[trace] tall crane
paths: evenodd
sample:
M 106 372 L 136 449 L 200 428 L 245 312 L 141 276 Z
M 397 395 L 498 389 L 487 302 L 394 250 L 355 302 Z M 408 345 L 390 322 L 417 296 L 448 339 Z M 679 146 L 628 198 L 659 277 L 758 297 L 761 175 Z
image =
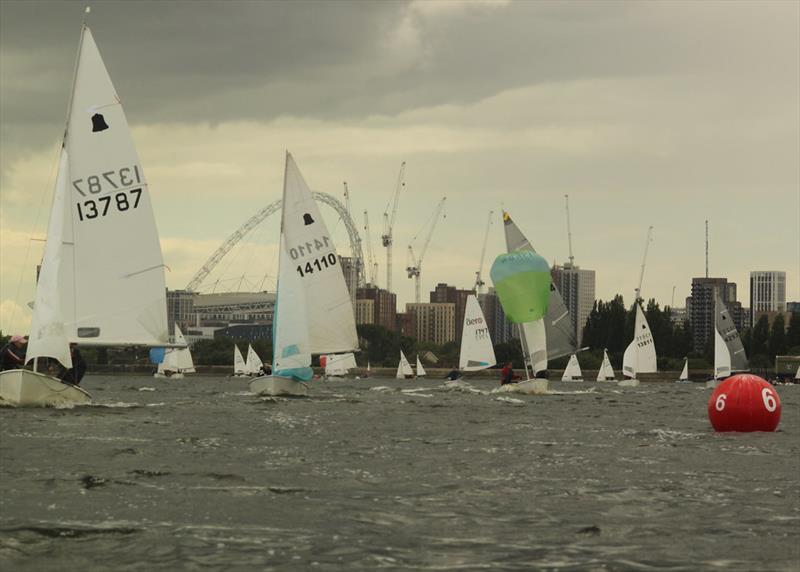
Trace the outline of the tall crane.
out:
M 446 197 L 443 197 L 436 208 L 430 220 L 430 226 L 418 258 L 416 257 L 411 244 L 409 244 L 408 249 L 409 264 L 406 269 L 409 278 L 415 278 L 415 302 L 421 302 L 420 281 L 420 277 L 422 266 L 422 262 L 440 215 L 445 205 Z M 412 243 L 417 237 L 415 236 Z
M 363 210 L 364 220 L 364 227 L 367 246 L 368 268 L 370 279 L 370 283 L 377 288 L 377 276 L 378 264 L 374 257 L 369 226 L 368 214 L 367 210 Z
M 386 290 L 392 292 L 392 255 L 393 231 L 399 200 L 401 190 L 405 185 L 404 177 L 406 164 L 404 160 L 401 165 L 395 189 L 387 204 L 386 209 L 383 215 L 384 225 L 384 230 L 381 237 L 383 246 L 386 247 L 387 283 Z
M 490 210 L 488 214 L 488 219 L 481 251 L 480 261 L 478 269 L 475 274 L 476 274 L 475 289 L 477 294 L 481 294 L 485 283 L 482 277 L 482 270 L 484 263 L 487 242 L 489 233 L 493 218 L 493 210 Z
M 642 285 L 649 245 L 652 240 L 652 231 L 654 227 L 650 226 L 648 229 L 645 248 L 641 268 L 638 286 L 636 289 L 636 301 L 638 302 L 641 298 L 640 294 Z
M 568 194 L 565 194 L 566 210 L 567 227 L 568 235 L 569 257 L 570 267 L 574 269 L 574 259 L 572 247 L 572 243 L 571 228 L 569 206 L 569 198 Z

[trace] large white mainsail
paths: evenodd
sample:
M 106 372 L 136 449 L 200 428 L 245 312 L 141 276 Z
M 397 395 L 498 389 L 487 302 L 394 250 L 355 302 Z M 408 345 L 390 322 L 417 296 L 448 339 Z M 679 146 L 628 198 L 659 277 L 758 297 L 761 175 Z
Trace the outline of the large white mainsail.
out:
M 275 317 L 276 321 L 274 347 L 275 375 L 305 381 L 311 379 L 313 372 L 310 367 L 312 354 L 345 352 L 357 350 L 358 344 L 353 309 L 334 245 L 317 205 L 292 156 L 287 151 L 284 183 L 278 289 Z
M 126 345 L 163 346 L 168 343 L 164 266 L 147 183 L 135 149 L 123 108 L 109 77 L 90 30 L 84 25 L 64 146 L 68 152 L 69 208 L 65 210 L 65 228 L 60 279 L 62 306 L 70 340 L 85 345 Z
M 397 370 L 396 375 L 396 379 L 403 379 L 407 376 L 413 376 L 414 373 L 412 368 L 402 350 L 400 350 L 400 359 Z
M 597 376 L 597 381 L 611 381 L 615 379 L 614 371 L 612 366 L 606 349 L 604 349 L 603 360 Z
M 496 359 L 488 327 L 477 299 L 474 295 L 469 295 L 466 302 L 460 353 L 459 368 L 463 371 L 477 371 L 485 369 L 496 364 Z
M 727 349 L 730 372 L 727 375 L 737 372 L 746 371 L 750 368 L 747 357 L 737 329 L 724 302 L 720 299 L 719 295 L 715 293 L 715 331 L 717 331 Z
M 582 374 L 580 366 L 576 354 L 571 355 L 568 363 L 563 373 L 562 377 L 562 381 L 582 381 Z
M 568 310 L 556 286 L 551 281 L 550 288 L 550 295 L 547 312 L 544 321 L 544 331 L 524 332 L 520 334 L 527 337 L 530 332 L 536 339 L 527 338 L 527 346 L 532 354 L 536 354 L 540 348 L 546 348 L 546 358 L 554 359 L 575 353 L 578 348 L 571 318 Z M 503 216 L 507 253 L 519 250 L 528 250 L 535 251 L 530 242 L 513 221 L 508 213 L 504 211 Z M 546 369 L 546 359 L 543 368 L 539 358 L 537 367 L 541 367 L 540 371 Z M 543 340 L 546 341 L 546 345 L 540 346 Z
M 634 338 L 625 350 L 623 358 L 623 374 L 631 378 L 636 378 L 638 373 L 652 373 L 657 371 L 657 358 L 652 335 L 648 324 L 646 318 L 638 301 L 635 304 L 635 315 Z

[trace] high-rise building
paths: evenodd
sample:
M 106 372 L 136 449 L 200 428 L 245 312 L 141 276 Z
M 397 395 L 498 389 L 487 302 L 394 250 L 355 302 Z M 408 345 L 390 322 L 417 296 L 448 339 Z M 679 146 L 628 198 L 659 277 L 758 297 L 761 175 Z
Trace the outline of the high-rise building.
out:
M 553 282 L 559 291 L 570 314 L 572 320 L 574 333 L 579 344 L 588 318 L 592 310 L 595 300 L 595 271 L 583 269 L 567 261 L 563 266 L 554 265 L 551 271 Z
M 455 317 L 456 305 L 452 303 L 406 303 L 406 314 L 411 316 L 411 327 L 417 340 L 423 342 L 429 342 L 441 345 L 455 340 Z
M 375 300 L 369 299 L 357 299 L 355 310 L 356 324 L 375 324 Z
M 715 291 L 726 306 L 737 329 L 741 332 L 743 325 L 743 313 L 741 303 L 736 300 L 736 292 L 737 288 L 735 283 L 728 282 L 726 278 L 710 278 L 700 277 L 692 279 L 691 297 L 687 299 L 687 307 L 689 320 L 691 324 L 693 335 L 693 347 L 696 352 L 703 351 L 707 342 L 713 334 L 715 321 L 714 313 L 715 303 Z
M 349 257 L 339 256 L 340 264 L 348 290 L 351 294 L 357 290 L 360 278 L 360 272 L 361 270 L 355 258 Z
M 198 294 L 187 290 L 166 290 L 168 328 L 170 333 L 174 333 L 174 327 L 176 323 L 184 330 L 191 325 L 195 325 L 194 300 Z
M 505 313 L 493 287 L 489 287 L 488 292 L 477 296 L 488 327 L 493 344 L 508 343 L 517 337 L 513 325 L 506 320 Z
M 396 295 L 385 290 L 372 286 L 357 289 L 357 305 L 359 300 L 373 300 L 373 323 L 382 326 L 388 330 L 395 331 L 396 327 Z
M 432 303 L 451 303 L 455 305 L 455 341 L 460 343 L 462 334 L 462 328 L 464 317 L 466 302 L 469 295 L 475 295 L 475 290 L 465 290 L 450 286 L 444 283 L 439 283 L 430 294 L 429 301 Z
M 763 312 L 784 312 L 787 310 L 786 305 L 786 273 L 782 271 L 750 271 L 750 302 L 751 324 L 756 322 L 756 314 Z

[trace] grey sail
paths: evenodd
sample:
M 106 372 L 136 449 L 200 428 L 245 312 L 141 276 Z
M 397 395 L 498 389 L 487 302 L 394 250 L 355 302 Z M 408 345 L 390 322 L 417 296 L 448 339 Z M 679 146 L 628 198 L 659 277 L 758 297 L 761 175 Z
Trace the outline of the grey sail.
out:
M 725 343 L 730 355 L 731 372 L 744 371 L 749 370 L 749 363 L 742 343 L 738 332 L 725 304 L 717 296 L 715 307 L 715 325 L 717 330 Z
M 545 323 L 547 350 L 547 359 L 554 359 L 575 353 L 577 349 L 577 339 L 574 332 L 571 316 L 556 286 L 551 281 L 549 303 Z M 506 243 L 508 252 L 519 250 L 528 250 L 535 251 L 530 242 L 524 235 L 505 211 L 503 217 Z

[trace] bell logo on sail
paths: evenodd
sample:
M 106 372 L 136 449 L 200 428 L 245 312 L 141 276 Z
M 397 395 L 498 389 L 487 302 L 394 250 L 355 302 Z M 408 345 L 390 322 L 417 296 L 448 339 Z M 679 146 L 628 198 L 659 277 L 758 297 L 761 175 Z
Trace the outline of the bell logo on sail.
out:
M 106 130 L 110 128 L 109 127 L 105 120 L 104 116 L 100 113 L 96 113 L 91 116 L 92 126 L 92 133 L 101 132 Z
M 307 226 L 312 224 L 315 222 L 311 215 L 309 213 L 305 213 L 303 216 L 304 224 Z

